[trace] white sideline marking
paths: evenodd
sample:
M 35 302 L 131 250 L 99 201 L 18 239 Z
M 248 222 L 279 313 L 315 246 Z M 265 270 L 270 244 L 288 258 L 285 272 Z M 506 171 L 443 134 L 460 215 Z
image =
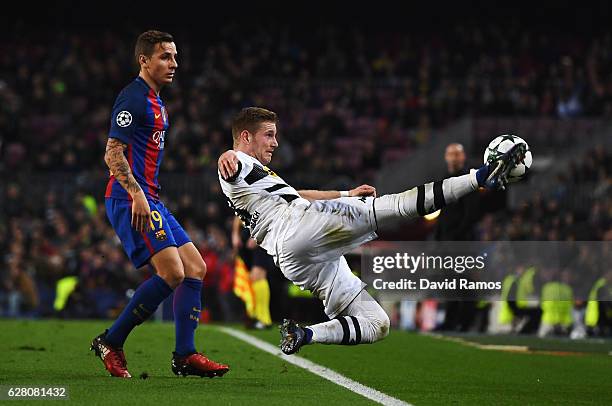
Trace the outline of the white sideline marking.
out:
M 295 365 L 345 388 L 351 391 L 383 405 L 394 405 L 411 406 L 411 405 L 399 399 L 390 396 L 370 387 L 364 385 L 340 374 L 330 369 L 298 356 L 294 355 L 288 356 L 281 352 L 279 348 L 246 333 L 231 328 L 218 326 L 218 328 L 225 333 L 243 341 L 261 350 L 276 356 L 291 364 Z
M 425 333 L 424 335 L 443 340 L 448 341 L 455 342 L 467 346 L 477 348 L 483 350 L 493 350 L 515 352 L 529 352 L 529 346 L 509 345 L 481 344 L 474 342 L 469 341 L 459 337 L 455 337 L 432 333 Z

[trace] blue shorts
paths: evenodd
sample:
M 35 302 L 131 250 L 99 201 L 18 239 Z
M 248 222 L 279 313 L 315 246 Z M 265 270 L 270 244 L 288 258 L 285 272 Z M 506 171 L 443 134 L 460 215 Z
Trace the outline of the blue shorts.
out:
M 107 215 L 114 229 L 120 240 L 127 255 L 136 268 L 144 266 L 154 254 L 169 246 L 179 247 L 191 241 L 188 235 L 172 214 L 161 201 L 147 200 L 151 210 L 153 230 L 146 232 L 139 232 L 131 226 L 132 209 L 131 211 L 132 202 L 127 200 L 106 198 L 105 202 Z

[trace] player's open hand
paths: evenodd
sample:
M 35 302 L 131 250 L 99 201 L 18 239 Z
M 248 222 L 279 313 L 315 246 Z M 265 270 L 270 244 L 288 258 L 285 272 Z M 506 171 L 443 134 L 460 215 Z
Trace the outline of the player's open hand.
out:
M 218 168 L 222 178 L 227 179 L 231 177 L 235 174 L 238 169 L 238 158 L 236 153 L 232 150 L 228 150 L 222 154 L 219 158 L 218 163 Z
M 375 187 L 368 185 L 364 184 L 364 185 L 359 186 L 356 188 L 352 189 L 348 192 L 350 197 L 367 196 L 371 196 L 376 197 L 376 191 Z
M 133 196 L 132 210 L 132 214 L 131 223 L 133 228 L 140 232 L 147 232 L 151 230 L 151 212 L 150 207 L 144 193 L 141 191 Z

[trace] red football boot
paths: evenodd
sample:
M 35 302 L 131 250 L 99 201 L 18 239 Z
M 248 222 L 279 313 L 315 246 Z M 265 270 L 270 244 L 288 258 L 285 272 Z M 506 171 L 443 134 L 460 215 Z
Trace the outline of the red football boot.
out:
M 220 377 L 229 371 L 229 366 L 217 363 L 211 360 L 199 353 L 195 353 L 184 356 L 180 356 L 173 352 L 172 364 L 172 370 L 175 375 L 184 376 L 193 375 L 212 378 L 216 376 Z
M 123 350 L 120 348 L 115 348 L 107 344 L 104 339 L 106 335 L 106 332 L 94 338 L 91 344 L 90 350 L 95 351 L 95 353 L 103 362 L 107 371 L 114 377 L 131 378 L 131 376 L 127 369 L 127 362 Z

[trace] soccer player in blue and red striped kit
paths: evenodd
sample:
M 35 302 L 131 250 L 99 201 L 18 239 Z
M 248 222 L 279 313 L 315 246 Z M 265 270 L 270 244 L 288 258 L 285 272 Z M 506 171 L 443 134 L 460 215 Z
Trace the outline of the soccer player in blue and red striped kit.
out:
M 206 272 L 205 262 L 185 231 L 159 198 L 160 187 L 157 179 L 164 151 L 164 143 L 169 124 L 168 115 L 159 94 L 162 87 L 171 83 L 178 65 L 176 59 L 177 51 L 172 35 L 157 31 L 146 31 L 138 37 L 135 48 L 135 56 L 140 68 L 139 76 L 121 91 L 113 108 L 105 159 L 111 173 L 105 196 L 107 215 L 131 262 L 138 268 L 151 264 L 157 273 L 138 287 L 130 301 L 111 327 L 93 340 L 91 347 L 101 359 L 112 376 L 130 378 L 122 346 L 130 332 L 154 313 L 160 303 L 174 291 L 173 309 L 175 322 L 176 344 L 172 359 L 172 370 L 176 375 L 221 376 L 228 371 L 229 367 L 210 360 L 195 350 L 194 338 L 201 307 L 202 281 Z

